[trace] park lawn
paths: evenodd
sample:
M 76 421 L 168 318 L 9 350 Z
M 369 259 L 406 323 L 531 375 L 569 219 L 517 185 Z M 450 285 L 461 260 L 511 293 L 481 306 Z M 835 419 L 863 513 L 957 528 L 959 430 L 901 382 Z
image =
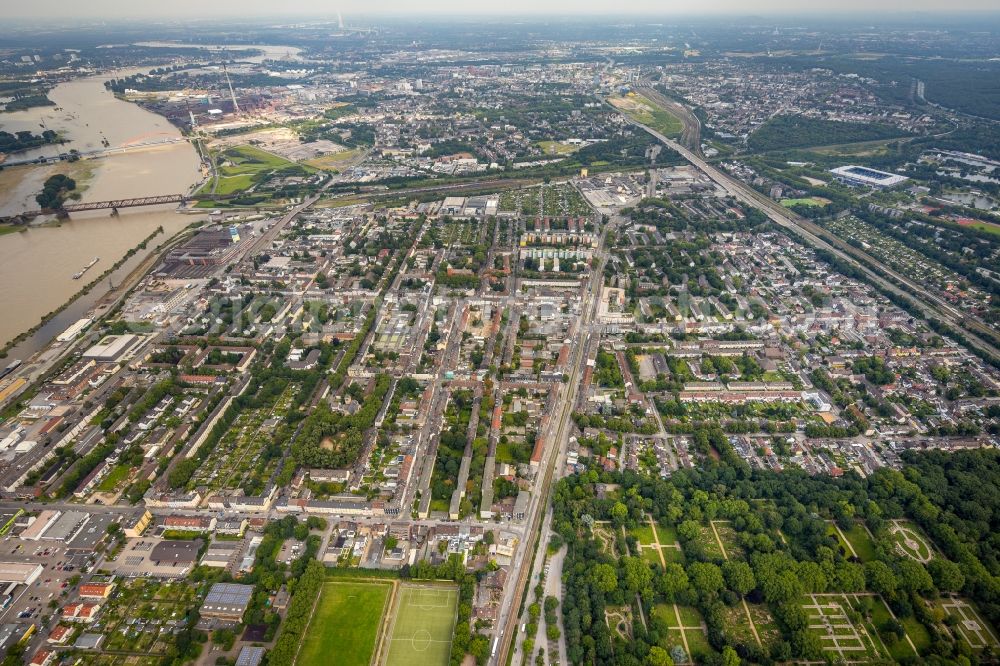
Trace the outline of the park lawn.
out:
M 997 641 L 992 625 L 986 622 L 971 602 L 966 599 L 940 599 L 935 603 L 946 615 L 955 621 L 950 630 L 957 640 L 963 642 L 974 650 L 981 650 L 986 646 L 990 646 L 995 649 L 1000 647 L 1000 642 Z M 968 619 L 976 622 L 982 629 L 978 632 L 969 632 L 963 626 L 963 622 Z
M 891 538 L 896 547 L 915 559 L 921 560 L 928 559 L 934 556 L 934 550 L 929 539 L 919 527 L 911 521 L 905 520 L 898 520 L 894 523 L 904 529 L 909 531 L 915 536 L 916 548 L 912 549 L 905 543 L 906 537 L 906 533 L 897 531 L 892 533 Z
M 643 560 L 650 564 L 657 565 L 661 565 L 661 561 L 656 548 L 641 548 L 641 556 Z
M 655 524 L 656 533 L 661 545 L 672 544 L 677 544 L 677 534 L 675 526 L 665 527 L 659 524 Z
M 647 523 L 643 523 L 629 531 L 632 536 L 636 538 L 639 543 L 643 545 L 649 545 L 654 543 L 654 537 L 653 528 Z
M 874 598 L 872 617 L 869 628 L 869 633 L 873 635 L 873 640 L 877 642 L 880 638 L 879 648 L 884 645 L 889 651 L 891 655 L 894 659 L 911 658 L 916 656 L 905 638 L 898 640 L 894 643 L 889 641 L 879 628 L 892 619 L 892 615 L 889 610 L 884 601 L 879 595 Z
M 693 657 L 697 658 L 709 655 L 713 651 L 704 632 L 701 628 L 702 624 L 701 616 L 695 608 L 686 606 L 677 606 L 685 630 L 684 632 Z M 661 642 L 661 646 L 669 651 L 672 647 L 684 645 L 674 609 L 672 604 L 661 603 L 654 607 L 653 613 L 662 617 L 668 627 L 666 642 Z
M 386 583 L 348 582 L 325 583 L 305 636 L 297 661 L 298 666 L 368 666 L 371 662 L 391 585 Z
M 114 467 L 101 481 L 97 487 L 97 491 L 107 493 L 113 492 L 128 476 L 130 471 L 130 465 L 121 464 Z
M 293 163 L 279 156 L 249 145 L 242 145 L 227 149 L 223 153 L 228 160 L 232 162 L 232 166 L 221 167 L 227 176 L 229 172 L 238 173 L 245 173 L 256 172 L 281 168 L 292 165 Z
M 243 175 L 224 176 L 219 178 L 217 187 L 214 194 L 222 195 L 231 194 L 245 190 L 252 186 L 254 182 L 252 175 L 241 174 Z M 211 190 L 210 185 L 204 192 L 209 194 Z
M 678 611 L 682 621 L 684 627 L 701 626 L 703 621 L 700 612 L 694 607 L 690 606 L 678 605 Z
M 680 629 L 674 628 L 669 628 L 666 633 L 666 640 L 661 642 L 661 647 L 662 647 L 669 652 L 674 646 L 680 646 L 683 648 L 684 643 Z M 690 634 L 695 632 L 687 632 Z
M 672 604 L 660 602 L 662 603 L 656 603 L 652 610 L 651 615 L 655 617 L 659 617 L 663 620 L 667 627 L 676 627 L 677 624 Z
M 849 544 L 840 535 L 835 525 L 831 522 L 829 522 L 827 528 L 827 534 L 835 538 L 847 556 L 851 556 L 851 550 Z
M 714 140 L 709 140 L 705 143 L 711 148 L 713 148 L 719 152 L 720 156 L 728 155 L 734 152 L 733 147 L 727 144 Z
M 692 654 L 690 656 L 694 658 L 700 662 L 705 658 L 713 653 L 714 651 L 708 641 L 707 637 L 703 631 L 685 631 L 689 647 Z
M 667 563 L 673 563 L 684 564 L 686 560 L 683 551 L 679 548 L 669 548 L 665 547 L 661 549 L 664 559 Z
M 816 601 L 822 608 L 804 608 L 809 621 L 809 631 L 822 641 L 825 651 L 836 658 L 837 654 L 829 637 L 834 636 L 841 637 L 841 641 L 846 647 L 848 639 L 852 645 L 863 647 L 868 659 L 888 656 L 888 652 L 883 641 L 876 631 L 876 626 L 889 619 L 889 611 L 879 597 L 872 599 L 875 602 L 871 620 L 863 620 L 857 624 L 852 623 L 846 616 L 846 611 L 854 606 L 856 599 L 854 595 L 834 594 L 816 595 Z M 811 597 L 805 596 L 799 602 L 803 607 L 814 604 Z M 854 636 L 850 624 L 858 632 L 858 639 L 848 638 Z M 861 659 L 863 654 L 858 653 L 852 658 Z M 841 609 L 830 608 L 831 604 L 837 604 Z M 824 627 L 824 617 L 831 623 Z M 867 632 L 867 636 L 861 632 L 862 628 Z
M 909 616 L 900 620 L 900 621 L 913 643 L 919 653 L 923 654 L 925 650 L 931 646 L 931 637 L 926 627 L 913 616 Z
M 295 166 L 295 164 L 281 157 L 249 145 L 242 145 L 226 149 L 220 154 L 230 163 L 218 168 L 218 184 L 214 192 L 219 195 L 232 194 L 247 189 L 257 181 L 257 177 L 265 173 L 286 167 Z M 210 180 L 197 193 L 202 194 L 212 194 L 212 180 Z M 313 171 L 308 167 L 302 167 L 308 170 Z
M 845 143 L 820 146 L 814 146 L 805 149 L 810 152 L 828 156 L 847 156 L 868 157 L 886 154 L 888 142 L 889 143 L 898 139 L 879 139 L 875 140 Z
M 863 562 L 867 562 L 876 559 L 876 551 L 874 542 L 868 533 L 863 524 L 857 523 L 849 530 L 845 530 L 844 534 L 853 547 L 859 559 Z

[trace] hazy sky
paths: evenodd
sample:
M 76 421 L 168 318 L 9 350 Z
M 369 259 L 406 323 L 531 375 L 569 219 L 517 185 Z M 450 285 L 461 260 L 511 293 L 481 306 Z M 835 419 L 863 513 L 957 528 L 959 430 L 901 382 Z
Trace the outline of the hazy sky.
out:
M 29 18 L 88 17 L 93 18 L 173 17 L 186 18 L 226 16 L 244 18 L 256 15 L 299 14 L 331 15 L 339 9 L 346 15 L 357 11 L 365 14 L 468 13 L 511 14 L 521 13 L 614 14 L 640 13 L 647 14 L 729 14 L 843 12 L 864 14 L 875 10 L 881 13 L 922 11 L 968 11 L 999 10 L 997 0 L 882 0 L 874 3 L 869 0 L 699 0 L 628 0 L 610 3 L 596 0 L 506 0 L 502 2 L 457 0 L 303 0 L 172 0 L 163 3 L 149 0 L 0 0 L 6 17 Z

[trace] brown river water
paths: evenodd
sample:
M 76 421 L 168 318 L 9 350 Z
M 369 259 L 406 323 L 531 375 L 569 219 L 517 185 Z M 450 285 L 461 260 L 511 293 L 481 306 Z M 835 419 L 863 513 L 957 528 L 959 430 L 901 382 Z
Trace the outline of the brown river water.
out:
M 176 213 L 173 206 L 121 210 L 117 218 L 104 211 L 78 213 L 57 225 L 42 218 L 25 231 L 0 235 L 0 346 L 32 326 L 101 274 L 161 225 L 166 233 L 150 243 L 150 249 L 201 217 Z M 48 175 L 65 172 L 84 186 L 81 202 L 186 193 L 202 179 L 199 156 L 191 144 L 184 142 L 68 163 L 8 167 L 0 172 L 0 216 L 37 208 L 34 199 Z M 57 155 L 74 148 L 80 151 L 100 149 L 105 139 L 111 148 L 178 136 L 180 132 L 161 117 L 115 97 L 102 86 L 108 74 L 61 83 L 48 94 L 56 106 L 0 115 L 0 128 L 7 131 L 52 129 L 69 139 L 69 143 L 20 154 L 16 158 Z M 9 358 L 26 358 L 79 318 L 109 289 L 107 279 L 9 354 Z M 112 277 L 116 284 L 144 256 L 141 252 Z M 71 277 L 96 257 L 101 258 L 79 281 Z

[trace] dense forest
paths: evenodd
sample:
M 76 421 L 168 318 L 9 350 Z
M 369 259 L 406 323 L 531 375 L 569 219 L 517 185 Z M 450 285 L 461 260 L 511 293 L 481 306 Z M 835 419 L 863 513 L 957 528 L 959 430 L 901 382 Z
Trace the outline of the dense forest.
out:
M 837 662 L 839 657 L 816 614 L 837 613 L 836 624 L 858 628 L 861 639 L 850 658 L 870 663 L 991 664 L 996 654 L 993 648 L 973 649 L 960 628 L 955 608 L 978 609 L 979 617 L 995 626 L 1000 616 L 1000 553 L 996 510 L 1000 501 L 1000 452 L 992 451 L 906 453 L 903 471 L 881 469 L 866 479 L 849 472 L 840 478 L 751 469 L 732 450 L 724 436 L 704 436 L 721 457 L 706 468 L 683 470 L 666 479 L 596 469 L 560 480 L 554 492 L 554 529 L 568 548 L 563 570 L 564 594 L 561 609 L 569 657 L 573 664 L 671 664 L 692 658 L 706 664 L 771 663 L 801 660 Z M 705 633 L 687 628 L 683 640 L 677 626 L 682 614 L 704 620 Z M 665 559 L 654 555 L 650 543 L 654 529 L 658 540 L 673 541 Z M 920 534 L 917 545 L 902 535 Z
M 780 115 L 773 118 L 756 130 L 748 139 L 748 146 L 751 150 L 760 152 L 812 146 L 820 146 L 887 139 L 909 135 L 905 132 L 893 126 L 877 124 L 851 123 L 791 115 Z
M 879 81 L 876 90 L 884 99 L 898 103 L 913 101 L 911 83 L 915 78 L 925 82 L 925 100 L 968 114 L 993 119 L 1000 119 L 1000 63 L 995 61 L 944 59 L 861 58 L 844 55 L 835 55 L 828 57 L 794 56 L 784 59 L 785 63 L 797 68 L 823 67 L 839 73 L 850 73 Z

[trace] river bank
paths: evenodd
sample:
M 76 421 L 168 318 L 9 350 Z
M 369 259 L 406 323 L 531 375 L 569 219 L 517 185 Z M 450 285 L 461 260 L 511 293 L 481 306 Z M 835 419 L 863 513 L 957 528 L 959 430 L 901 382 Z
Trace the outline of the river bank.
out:
M 24 229 L 7 229 L 0 236 L 0 322 L 0 345 L 37 326 L 40 318 L 61 308 L 60 312 L 27 339 L 37 341 L 39 332 L 56 334 L 84 315 L 100 295 L 92 293 L 65 306 L 81 285 L 72 276 L 95 257 L 114 264 L 161 226 L 170 238 L 192 222 L 191 217 L 175 214 L 173 206 L 124 210 L 115 218 L 103 210 L 76 214 L 67 220 L 42 219 Z M 47 177 L 59 172 L 79 180 L 82 202 L 189 192 L 202 179 L 201 160 L 196 150 L 186 141 L 141 151 L 116 154 L 96 159 L 16 167 L 0 170 L 0 215 L 9 215 L 37 207 L 33 200 Z M 37 154 L 49 157 L 74 148 L 83 151 L 106 145 L 123 146 L 166 137 L 181 137 L 180 131 L 160 116 L 118 98 L 104 88 L 105 74 L 61 83 L 49 93 L 56 105 L 7 114 L 0 119 L 4 131 L 45 128 L 53 129 L 66 138 L 67 144 L 37 148 Z M 35 353 L 40 347 L 22 342 L 8 355 Z M 94 292 L 106 291 L 95 285 Z

